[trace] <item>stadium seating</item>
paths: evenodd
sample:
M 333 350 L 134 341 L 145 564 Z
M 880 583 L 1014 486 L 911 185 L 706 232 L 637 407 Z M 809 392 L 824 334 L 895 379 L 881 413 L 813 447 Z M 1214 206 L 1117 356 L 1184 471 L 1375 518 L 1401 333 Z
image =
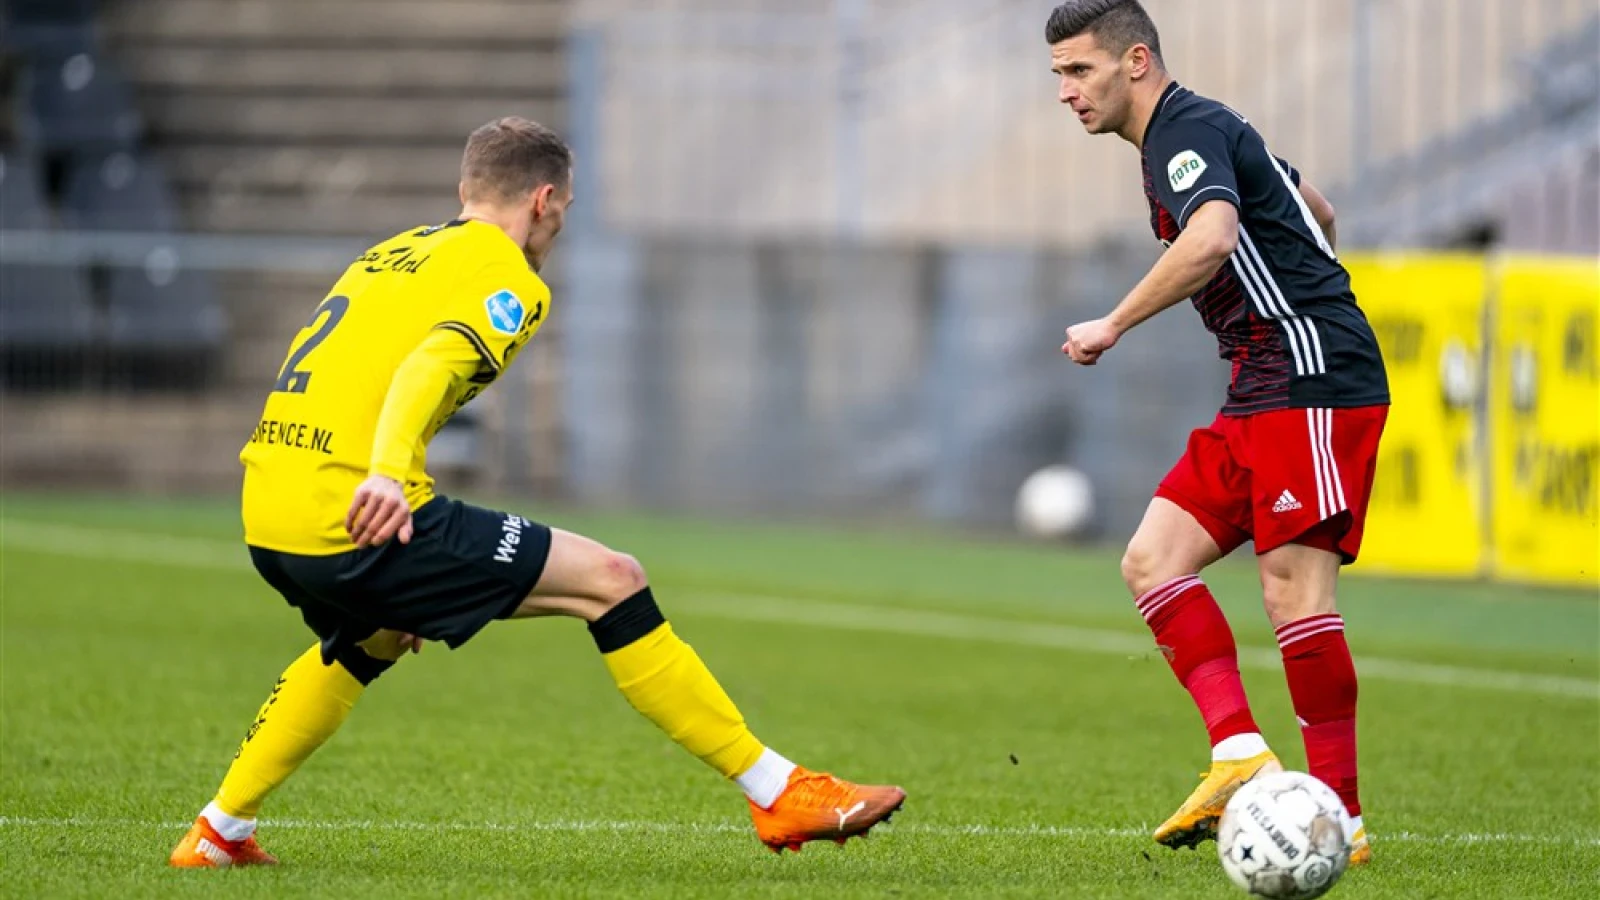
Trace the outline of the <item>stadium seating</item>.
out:
M 187 267 L 175 245 L 157 243 L 148 251 L 142 266 L 115 266 L 105 276 L 111 382 L 132 387 L 201 387 L 225 336 L 225 322 L 208 277 Z M 158 162 L 119 152 L 102 157 L 83 159 L 71 171 L 64 194 L 64 220 L 73 227 L 90 231 L 171 233 L 180 225 L 163 169 Z
M 102 340 L 113 347 L 96 366 L 115 386 L 199 389 L 194 395 L 80 393 L 28 398 L 7 395 L 1 473 L 49 473 L 50 477 L 157 488 L 237 487 L 236 451 L 292 336 L 338 272 L 325 250 L 359 243 L 454 213 L 461 141 L 468 130 L 493 117 L 519 113 L 562 128 L 565 116 L 567 0 L 456 0 L 444 5 L 413 0 L 138 0 L 96 4 L 88 0 L 21 0 L 51 11 L 100 9 L 94 30 L 29 27 L 42 39 L 15 43 L 15 26 L 0 36 L 25 72 L 40 58 L 90 51 L 100 69 L 121 72 L 144 127 L 128 153 L 131 169 L 104 145 L 57 155 L 49 166 L 47 203 L 58 204 L 63 225 L 114 233 L 143 232 L 126 246 L 166 232 L 307 237 L 324 249 L 315 265 L 247 254 L 248 242 L 232 244 L 239 268 L 195 273 L 180 242 L 118 269 L 95 266 L 92 297 L 103 309 Z M 534 424 L 519 412 L 520 443 L 475 438 L 470 424 L 447 437 L 439 462 L 450 465 L 450 439 L 461 438 L 472 468 L 514 452 L 519 484 L 551 485 L 560 472 L 556 353 L 526 353 L 518 380 L 495 394 L 534 409 Z M 491 396 L 479 401 L 481 431 L 505 432 Z M 119 437 L 148 420 L 162 423 L 131 447 Z M 39 133 L 19 108 L 20 129 L 31 138 Z M 82 449 L 114 445 L 116 453 L 88 454 Z
M 0 7 L 3 11 L 3 16 L 9 27 L 15 31 L 32 27 L 69 26 L 75 27 L 92 24 L 93 18 L 99 5 L 99 0 L 6 0 Z
M 0 270 L 0 373 L 7 388 L 42 389 L 77 383 L 98 333 L 96 312 L 84 274 L 73 267 L 7 263 Z M 0 229 L 42 231 L 50 227 L 52 218 L 41 194 L 37 169 L 25 156 L 13 153 L 0 155 Z
M 72 55 L 91 51 L 94 46 L 93 24 L 98 0 L 6 0 L 0 13 L 5 27 L 4 44 L 30 56 L 63 59 Z
M 206 389 L 212 368 L 217 364 L 227 327 L 223 311 L 216 303 L 210 280 L 201 273 L 185 268 L 182 259 L 172 247 L 160 246 L 152 250 L 142 268 L 120 267 L 110 272 L 107 283 L 107 337 L 112 353 L 108 366 L 112 384 L 135 388 Z
M 178 228 L 178 217 L 163 168 L 154 159 L 141 159 L 129 153 L 117 151 L 101 156 L 81 156 L 70 168 L 63 193 L 63 217 L 66 224 L 74 228 L 114 231 L 172 231 Z
M 3 13 L 5 29 L 0 44 L 14 56 L 19 94 L 13 114 L 20 138 L 40 152 L 70 151 L 87 144 L 104 148 L 130 146 L 138 139 L 141 123 L 127 87 L 109 61 L 101 57 L 94 30 L 97 0 L 6 0 Z
M 134 147 L 139 138 L 143 124 L 127 87 L 106 58 L 85 51 L 62 57 L 42 55 L 32 57 L 22 71 L 21 134 L 24 139 L 46 153 L 97 151 Z
M 89 234 L 135 232 L 174 234 L 183 226 L 162 168 L 141 147 L 142 119 L 131 90 L 95 37 L 93 0 L 12 0 L 5 8 L 5 48 L 17 77 L 7 80 L 9 106 L 16 129 L 6 137 L 22 148 L 7 155 L 12 169 L 5 181 L 4 227 L 38 232 L 60 225 Z M 4 267 L 6 385 L 61 388 L 89 381 L 102 386 L 199 388 L 220 354 L 226 324 L 207 277 L 186 267 L 175 244 L 157 240 L 130 264 L 127 250 L 109 254 L 80 241 L 60 245 L 80 251 L 67 259 L 15 260 Z
M 440 6 L 408 0 L 280 0 L 268 6 L 242 0 L 149 0 L 107 8 L 106 28 L 141 99 L 142 110 L 171 158 L 179 207 L 196 231 L 346 234 L 375 237 L 437 219 L 453 202 L 460 143 L 467 132 L 494 117 L 519 113 L 559 128 L 564 125 L 566 3 L 561 0 L 459 0 L 440 16 Z

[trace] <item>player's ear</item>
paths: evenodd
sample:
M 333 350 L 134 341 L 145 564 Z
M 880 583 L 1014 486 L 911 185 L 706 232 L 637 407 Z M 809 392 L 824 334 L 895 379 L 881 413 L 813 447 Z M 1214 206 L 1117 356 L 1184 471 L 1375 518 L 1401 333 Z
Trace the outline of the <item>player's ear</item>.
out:
M 1152 71 L 1154 58 L 1152 52 L 1146 44 L 1138 43 L 1129 48 L 1127 58 L 1131 77 L 1136 80 L 1146 77 Z
M 544 184 L 535 189 L 533 196 L 533 207 L 536 218 L 542 218 L 548 214 L 551 208 L 555 187 L 550 184 Z
M 467 186 L 464 180 L 458 183 L 458 197 L 464 208 L 467 204 L 468 200 Z

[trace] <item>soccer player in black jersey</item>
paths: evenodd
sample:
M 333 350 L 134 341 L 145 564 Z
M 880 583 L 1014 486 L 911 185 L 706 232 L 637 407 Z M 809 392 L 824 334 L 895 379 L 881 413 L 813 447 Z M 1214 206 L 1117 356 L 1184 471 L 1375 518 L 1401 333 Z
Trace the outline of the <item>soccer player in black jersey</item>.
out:
M 1071 0 L 1054 9 L 1045 29 L 1060 97 L 1090 134 L 1116 134 L 1139 149 L 1154 236 L 1168 248 L 1159 262 L 1105 317 L 1069 327 L 1063 350 L 1076 364 L 1093 365 L 1139 323 L 1189 298 L 1233 369 L 1226 400 L 1214 421 L 1192 433 L 1185 453 L 1160 485 L 1123 559 L 1122 574 L 1158 644 L 1201 712 L 1213 747 L 1211 770 L 1181 808 L 1155 831 L 1155 840 L 1176 848 L 1211 839 L 1227 801 L 1243 782 L 1281 767 L 1255 724 L 1242 686 L 1231 628 L 1198 573 L 1249 540 L 1255 543 L 1267 613 L 1276 631 L 1311 773 L 1338 792 L 1353 820 L 1354 865 L 1371 859 L 1357 792 L 1355 717 L 1357 681 L 1335 597 L 1340 566 L 1356 559 L 1390 397 L 1379 347 L 1335 252 L 1334 209 L 1290 164 L 1274 156 L 1250 122 L 1222 104 L 1181 87 L 1165 69 L 1157 28 L 1137 0 Z

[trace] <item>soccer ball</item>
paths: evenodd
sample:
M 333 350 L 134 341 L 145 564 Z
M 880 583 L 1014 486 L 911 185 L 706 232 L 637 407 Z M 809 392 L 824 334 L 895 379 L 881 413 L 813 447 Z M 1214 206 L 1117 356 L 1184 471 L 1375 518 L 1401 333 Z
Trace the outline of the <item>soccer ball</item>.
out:
M 1249 894 L 1273 900 L 1311 900 L 1329 891 L 1346 870 L 1351 852 L 1352 824 L 1339 797 L 1324 783 L 1302 772 L 1279 772 L 1248 782 L 1231 798 L 1220 821 L 1217 843 L 1222 866 L 1232 881 Z
M 1054 465 L 1038 470 L 1025 480 L 1018 492 L 1015 511 L 1017 525 L 1022 532 L 1033 537 L 1058 538 L 1078 533 L 1087 526 L 1093 511 L 1093 499 L 1090 481 L 1081 471 L 1067 466 Z

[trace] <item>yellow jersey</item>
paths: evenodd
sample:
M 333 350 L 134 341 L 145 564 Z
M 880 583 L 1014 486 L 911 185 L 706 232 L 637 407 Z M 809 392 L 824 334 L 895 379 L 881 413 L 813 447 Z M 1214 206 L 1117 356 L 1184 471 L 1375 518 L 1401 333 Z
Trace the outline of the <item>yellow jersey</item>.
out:
M 371 248 L 348 268 L 292 342 L 259 421 L 239 457 L 245 468 L 242 511 L 246 543 L 266 549 L 306 555 L 326 555 L 355 549 L 343 525 L 356 488 L 370 474 L 385 474 L 403 483 L 413 511 L 433 497 L 433 481 L 425 472 L 425 447 L 441 426 L 504 371 L 549 313 L 550 293 L 514 241 L 500 228 L 480 221 L 459 221 L 411 230 Z

